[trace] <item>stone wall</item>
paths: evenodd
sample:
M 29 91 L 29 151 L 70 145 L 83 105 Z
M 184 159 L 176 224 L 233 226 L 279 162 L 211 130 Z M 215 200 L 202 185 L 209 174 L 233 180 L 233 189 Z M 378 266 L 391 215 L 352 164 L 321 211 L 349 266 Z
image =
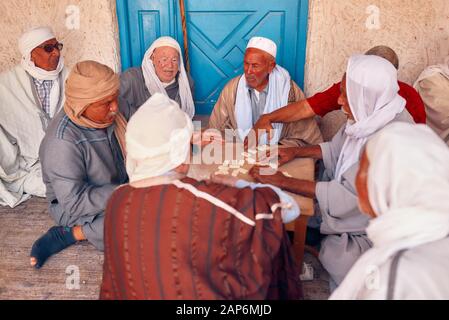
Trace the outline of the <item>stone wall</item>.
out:
M 409 83 L 413 83 L 422 70 L 428 65 L 441 62 L 449 53 L 449 6 L 447 0 L 320 0 L 310 0 L 309 22 L 305 82 L 306 96 L 327 88 L 331 83 L 339 81 L 345 70 L 348 57 L 354 53 L 363 53 L 373 46 L 381 44 L 390 46 L 398 53 L 400 61 L 399 79 Z
M 339 81 L 345 69 L 348 57 L 354 53 L 362 53 L 374 45 L 382 44 L 390 46 L 397 51 L 400 61 L 399 79 L 411 84 L 427 65 L 441 62 L 449 53 L 449 7 L 446 0 L 310 0 L 309 22 L 305 82 L 305 91 L 308 96 L 326 88 L 333 82 Z M 0 11 L 2 15 L 0 22 L 0 29 L 3 35 L 0 39 L 0 71 L 6 70 L 17 63 L 20 57 L 17 47 L 17 40 L 24 30 L 37 25 L 51 25 L 65 46 L 64 53 L 67 66 L 72 67 L 78 60 L 93 59 L 106 64 L 116 70 L 120 69 L 119 41 L 115 0 L 14 0 L 0 2 Z M 67 11 L 70 5 L 78 6 L 80 10 L 79 29 L 70 29 L 73 13 Z M 376 27 L 372 30 L 366 26 L 370 25 Z

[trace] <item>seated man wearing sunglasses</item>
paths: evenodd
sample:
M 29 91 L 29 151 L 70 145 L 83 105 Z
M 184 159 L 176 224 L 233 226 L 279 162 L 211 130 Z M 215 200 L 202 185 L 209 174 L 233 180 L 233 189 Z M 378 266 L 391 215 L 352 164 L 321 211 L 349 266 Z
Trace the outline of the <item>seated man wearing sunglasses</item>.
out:
M 47 27 L 40 27 L 31 30 L 22 35 L 19 41 L 19 48 L 22 56 L 20 64 L 8 71 L 0 74 L 0 205 L 8 205 L 13 207 L 28 199 L 32 195 L 44 197 L 45 191 L 38 154 L 39 146 L 51 119 L 63 105 L 64 91 L 64 82 L 67 74 L 60 52 L 64 46 L 58 42 L 52 30 Z

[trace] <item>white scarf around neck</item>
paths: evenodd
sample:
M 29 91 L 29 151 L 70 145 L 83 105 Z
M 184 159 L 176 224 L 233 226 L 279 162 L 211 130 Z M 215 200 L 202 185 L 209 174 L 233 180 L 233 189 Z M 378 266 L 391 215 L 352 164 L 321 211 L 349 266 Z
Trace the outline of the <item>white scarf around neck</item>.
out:
M 263 114 L 270 113 L 288 104 L 288 99 L 291 86 L 291 78 L 287 70 L 278 65 L 277 64 L 269 76 L 269 87 Z M 252 110 L 251 100 L 248 86 L 244 75 L 242 75 L 239 81 L 235 103 L 235 114 L 237 125 L 237 129 L 239 137 L 243 141 L 253 127 Z M 277 145 L 280 139 L 283 127 L 283 123 L 273 123 L 274 133 L 271 141 L 267 141 L 267 134 L 263 134 L 259 142 L 260 145 L 268 144 Z

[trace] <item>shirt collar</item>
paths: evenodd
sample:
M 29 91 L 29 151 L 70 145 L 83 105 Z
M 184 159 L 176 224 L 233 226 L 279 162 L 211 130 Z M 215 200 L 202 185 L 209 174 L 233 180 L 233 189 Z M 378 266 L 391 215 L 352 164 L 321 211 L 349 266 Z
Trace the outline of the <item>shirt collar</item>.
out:
M 269 81 L 267 85 L 261 92 L 259 92 L 260 94 L 265 93 L 263 94 L 268 94 L 269 85 Z M 249 92 L 251 93 L 255 91 L 256 89 L 250 87 L 246 84 L 247 87 Z
M 34 78 L 33 77 L 34 82 L 38 85 L 43 85 L 44 83 L 53 82 L 52 80 L 41 80 Z

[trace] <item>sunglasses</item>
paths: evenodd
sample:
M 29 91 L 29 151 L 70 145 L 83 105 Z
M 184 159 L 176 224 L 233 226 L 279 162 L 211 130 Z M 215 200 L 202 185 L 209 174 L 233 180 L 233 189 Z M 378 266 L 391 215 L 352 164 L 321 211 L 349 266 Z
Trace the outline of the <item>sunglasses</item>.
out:
M 53 44 L 47 44 L 42 46 L 38 46 L 38 48 L 42 48 L 48 53 L 54 52 L 53 51 L 54 49 L 58 49 L 60 52 L 63 48 L 63 44 L 58 42 L 59 43 Z

